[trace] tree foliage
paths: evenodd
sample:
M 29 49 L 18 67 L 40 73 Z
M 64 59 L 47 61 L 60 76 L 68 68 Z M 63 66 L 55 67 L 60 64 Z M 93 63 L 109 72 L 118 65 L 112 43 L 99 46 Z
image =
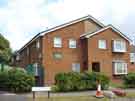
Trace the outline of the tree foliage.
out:
M 11 57 L 11 50 L 9 41 L 0 34 L 0 63 L 8 63 Z

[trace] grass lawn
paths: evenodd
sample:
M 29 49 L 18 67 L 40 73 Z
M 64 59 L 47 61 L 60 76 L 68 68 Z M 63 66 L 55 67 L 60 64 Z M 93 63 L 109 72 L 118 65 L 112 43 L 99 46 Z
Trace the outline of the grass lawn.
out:
M 133 93 L 127 93 L 125 97 L 130 98 L 135 98 L 135 92 L 131 92 Z
M 46 97 L 37 97 L 35 101 L 111 101 L 107 98 L 101 98 L 101 99 L 90 96 L 71 96 L 73 97 L 69 96 L 67 97 L 63 96 L 65 97 L 52 97 L 49 99 Z M 30 97 L 30 100 L 28 101 L 33 101 Z
M 124 88 L 124 87 L 123 83 L 115 83 L 111 82 L 110 85 L 111 87 L 118 88 Z

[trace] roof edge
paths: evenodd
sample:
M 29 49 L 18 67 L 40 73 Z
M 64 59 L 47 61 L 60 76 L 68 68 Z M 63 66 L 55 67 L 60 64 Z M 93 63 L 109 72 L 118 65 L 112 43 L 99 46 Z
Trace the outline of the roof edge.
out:
M 120 34 L 120 36 L 121 36 L 130 42 L 132 41 L 132 40 L 120 31 L 112 25 L 110 24 L 106 26 L 105 27 L 91 34 L 89 33 L 84 34 L 81 36 L 80 37 L 90 38 L 91 37 L 98 33 L 99 33 L 109 28 L 110 28 L 114 31 Z
M 19 52 L 21 51 L 32 42 L 41 36 L 45 35 L 45 34 L 59 29 L 70 25 L 73 24 L 74 24 L 81 21 L 85 20 L 90 19 L 102 27 L 104 27 L 104 24 L 103 24 L 99 21 L 90 15 L 88 15 L 83 17 L 82 17 L 75 20 L 70 21 L 66 23 L 58 25 L 58 26 L 50 28 L 44 31 L 39 32 L 37 35 L 36 35 L 28 42 L 21 48 L 17 51 Z

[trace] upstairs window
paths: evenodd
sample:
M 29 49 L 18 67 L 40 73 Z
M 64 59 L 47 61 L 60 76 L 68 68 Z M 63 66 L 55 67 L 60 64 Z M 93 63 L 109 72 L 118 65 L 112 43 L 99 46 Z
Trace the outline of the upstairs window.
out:
M 74 39 L 69 39 L 69 48 L 76 48 L 76 40 Z
M 113 52 L 126 52 L 126 42 L 122 40 L 114 40 L 113 43 Z
M 40 47 L 40 41 L 38 41 L 40 40 L 36 41 L 36 48 L 39 49 Z
M 20 60 L 20 56 L 19 52 L 16 56 L 16 61 L 19 61 Z
M 123 61 L 115 61 L 114 63 L 113 61 L 114 73 L 116 75 L 127 74 L 127 63 L 126 63 Z
M 29 54 L 29 47 L 27 47 L 27 57 Z
M 62 47 L 62 42 L 61 37 L 54 37 L 54 47 L 58 47 L 58 48 Z
M 106 49 L 106 40 L 99 40 L 98 43 L 98 48 L 101 49 Z
M 135 63 L 135 53 L 130 53 L 130 61 L 131 63 Z

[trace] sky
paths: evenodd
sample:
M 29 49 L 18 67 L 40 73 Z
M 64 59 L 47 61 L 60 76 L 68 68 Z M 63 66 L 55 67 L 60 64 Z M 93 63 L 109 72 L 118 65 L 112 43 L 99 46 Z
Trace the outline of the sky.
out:
M 10 44 L 13 50 L 17 50 L 19 49 L 29 41 L 32 37 L 40 32 L 52 27 L 56 26 L 75 19 L 88 15 L 91 15 L 97 19 L 105 25 L 112 24 L 122 32 L 133 40 L 134 39 L 135 41 L 135 0 L 0 0 L 0 33 L 6 37 L 10 42 Z

